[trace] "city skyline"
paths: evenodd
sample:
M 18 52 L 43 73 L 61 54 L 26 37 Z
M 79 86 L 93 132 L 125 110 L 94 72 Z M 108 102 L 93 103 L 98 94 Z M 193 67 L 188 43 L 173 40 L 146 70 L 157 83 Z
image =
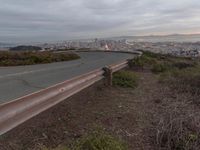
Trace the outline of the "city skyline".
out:
M 195 34 L 200 33 L 199 25 L 200 23 L 200 2 L 197 0 L 168 1 L 160 0 L 162 1 L 152 0 L 105 0 L 99 1 L 95 0 L 78 0 L 74 1 L 66 0 L 56 0 L 58 1 L 50 0 L 47 1 L 43 0 L 21 0 L 17 1 L 13 0 L 0 0 L 1 3 L 0 8 L 0 41 L 17 42 L 37 42 L 54 41 L 75 39 L 79 39 L 99 37 L 132 36 L 154 35 L 179 34 Z

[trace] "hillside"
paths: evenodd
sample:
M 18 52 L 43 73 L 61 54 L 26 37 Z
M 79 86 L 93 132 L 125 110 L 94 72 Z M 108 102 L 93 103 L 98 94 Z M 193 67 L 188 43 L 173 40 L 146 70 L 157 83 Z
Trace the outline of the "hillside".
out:
M 168 55 L 162 55 L 145 52 L 143 56 L 132 61 L 129 69 L 114 74 L 113 85 L 112 87 L 105 86 L 102 81 L 95 85 L 86 89 L 78 94 L 73 96 L 55 107 L 30 120 L 24 124 L 0 138 L 0 149 L 5 150 L 15 149 L 16 150 L 26 149 L 33 150 L 39 149 L 44 150 L 111 150 L 200 150 L 200 128 L 199 124 L 200 116 L 200 85 L 200 67 L 199 60 L 195 60 L 188 58 L 173 57 Z
M 56 62 L 67 61 L 77 59 L 81 58 L 76 54 L 74 53 L 62 53 L 44 52 L 33 52 L 15 51 L 0 51 L 0 66 L 14 66 L 29 65 L 42 64 Z
M 10 51 L 38 51 L 42 50 L 42 48 L 37 46 L 30 46 L 20 45 L 22 46 L 18 46 L 10 48 Z

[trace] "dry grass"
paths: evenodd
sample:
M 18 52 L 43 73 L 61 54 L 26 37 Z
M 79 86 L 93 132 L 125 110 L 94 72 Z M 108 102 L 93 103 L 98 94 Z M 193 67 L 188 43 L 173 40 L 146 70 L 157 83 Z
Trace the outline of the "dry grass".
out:
M 200 66 L 195 66 L 197 67 L 191 67 L 183 69 L 175 69 L 164 73 L 160 75 L 160 82 L 168 86 L 172 89 L 173 89 L 178 93 L 184 93 L 190 95 L 191 95 L 192 102 L 196 105 L 199 105 L 200 103 Z
M 164 88 L 165 87 L 170 87 L 166 91 L 161 89 L 160 92 L 164 92 L 164 95 L 169 92 L 173 98 L 173 100 L 165 97 L 157 102 L 161 103 L 161 108 L 159 114 L 155 114 L 156 119 L 154 132 L 155 136 L 153 139 L 153 143 L 155 144 L 155 148 L 159 150 L 200 150 L 200 112 L 199 108 L 200 100 L 200 69 L 199 60 L 193 60 L 189 58 L 184 58 L 169 56 L 168 55 L 154 54 L 149 52 L 145 52 L 141 58 L 137 58 L 132 64 L 133 67 L 147 68 L 159 76 L 160 85 Z
M 156 135 L 154 139 L 156 146 L 158 150 L 199 150 L 200 148 L 200 113 L 199 108 L 196 108 L 196 106 L 192 104 L 192 100 L 191 100 L 194 96 L 183 93 L 185 94 L 178 94 L 175 92 L 173 96 L 176 97 L 171 101 L 168 99 L 162 102 L 165 107 L 165 108 L 162 109 L 160 113 L 157 117 L 158 122 L 157 120 L 155 131 Z

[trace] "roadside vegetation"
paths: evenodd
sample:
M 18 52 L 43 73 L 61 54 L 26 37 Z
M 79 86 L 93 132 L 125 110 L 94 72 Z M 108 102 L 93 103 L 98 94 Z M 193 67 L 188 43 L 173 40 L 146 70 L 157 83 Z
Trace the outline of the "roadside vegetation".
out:
M 135 59 L 131 62 L 130 61 L 130 66 L 133 68 L 138 69 L 136 68 L 143 69 L 149 69 L 154 73 L 161 73 L 169 71 L 173 71 L 175 69 L 180 69 L 180 70 L 197 66 L 198 63 L 197 60 L 194 60 L 191 58 L 177 57 L 169 55 L 165 55 L 148 52 L 144 52 L 142 56 Z
M 150 52 L 144 52 L 144 54 L 139 58 L 137 58 L 130 63 L 130 66 L 133 68 L 148 69 L 152 71 L 153 73 L 157 74 L 161 83 L 165 83 L 169 85 L 171 87 L 181 92 L 188 92 L 194 95 L 199 95 L 200 93 L 200 67 L 199 60 L 197 59 L 188 58 L 180 57 L 176 57 L 168 55 L 155 54 Z
M 158 119 L 157 126 L 155 130 L 155 137 L 154 141 L 156 144 L 157 149 L 162 150 L 200 150 L 200 125 L 199 127 L 200 120 L 199 116 L 200 110 L 200 67 L 198 59 L 185 58 L 177 57 L 166 55 L 156 54 L 149 52 L 145 52 L 141 57 L 130 63 L 130 66 L 135 69 L 143 69 L 150 70 L 157 75 L 159 83 L 170 88 L 172 92 L 171 96 L 175 98 L 182 97 L 181 100 L 172 102 L 168 100 L 165 104 L 167 106 L 163 112 L 161 117 Z M 194 107 L 198 105 L 198 111 L 194 112 Z
M 56 62 L 67 61 L 77 59 L 80 57 L 77 54 L 73 53 L 62 53 L 44 52 L 18 52 L 6 51 L 2 51 L 4 52 L 0 52 L 0 66 L 12 66 L 27 65 L 42 64 Z
M 130 68 L 113 74 L 113 87 L 108 88 L 103 84 L 95 85 L 86 89 L 73 97 L 52 109 L 45 112 L 32 120 L 28 123 L 12 131 L 0 139 L 0 149 L 6 150 L 15 149 L 15 150 L 28 149 L 33 150 L 41 148 L 41 144 L 45 146 L 42 150 L 133 150 L 142 149 L 146 150 L 150 149 L 155 150 L 200 150 L 200 68 L 199 59 L 184 58 L 167 55 L 156 54 L 149 52 L 145 52 L 142 56 L 130 62 Z M 102 130 L 96 130 L 92 128 L 94 124 L 102 127 Z
M 113 84 L 114 86 L 118 86 L 126 88 L 136 88 L 138 83 L 138 77 L 134 72 L 130 71 L 120 71 L 116 73 L 114 73 L 113 78 Z
M 123 142 L 116 138 L 110 135 L 104 131 L 99 129 L 98 129 L 84 136 L 80 139 L 76 141 L 71 144 L 71 148 L 69 148 L 66 146 L 61 146 L 55 149 L 42 148 L 42 150 L 127 150 L 127 148 Z

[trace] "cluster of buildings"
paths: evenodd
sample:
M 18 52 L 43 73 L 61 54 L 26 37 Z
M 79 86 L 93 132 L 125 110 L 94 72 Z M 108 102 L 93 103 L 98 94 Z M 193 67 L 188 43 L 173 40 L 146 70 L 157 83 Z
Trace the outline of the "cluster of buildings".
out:
M 132 42 L 131 44 L 134 49 L 137 50 L 151 51 L 152 52 L 166 54 L 170 54 L 175 56 L 188 57 L 200 57 L 200 42 L 190 43 L 192 42 L 159 42 L 155 43 L 147 42 Z
M 39 45 L 44 49 L 42 50 L 101 50 L 126 51 L 138 51 L 138 50 L 155 52 L 156 53 L 169 54 L 177 56 L 190 57 L 200 57 L 200 42 L 190 43 L 192 42 L 182 42 L 184 43 L 178 42 L 159 42 L 155 43 L 151 42 L 129 42 L 125 39 L 115 40 L 107 39 L 93 39 L 95 40 L 75 41 L 66 41 L 58 43 L 50 44 L 46 43 L 46 44 Z
M 119 40 L 110 40 L 98 39 L 94 39 L 94 40 L 76 41 L 66 41 L 58 43 L 51 44 L 47 43 L 40 45 L 39 46 L 46 50 L 79 50 L 83 49 L 92 50 L 126 50 L 132 47 L 126 44 L 126 40 L 125 39 Z

